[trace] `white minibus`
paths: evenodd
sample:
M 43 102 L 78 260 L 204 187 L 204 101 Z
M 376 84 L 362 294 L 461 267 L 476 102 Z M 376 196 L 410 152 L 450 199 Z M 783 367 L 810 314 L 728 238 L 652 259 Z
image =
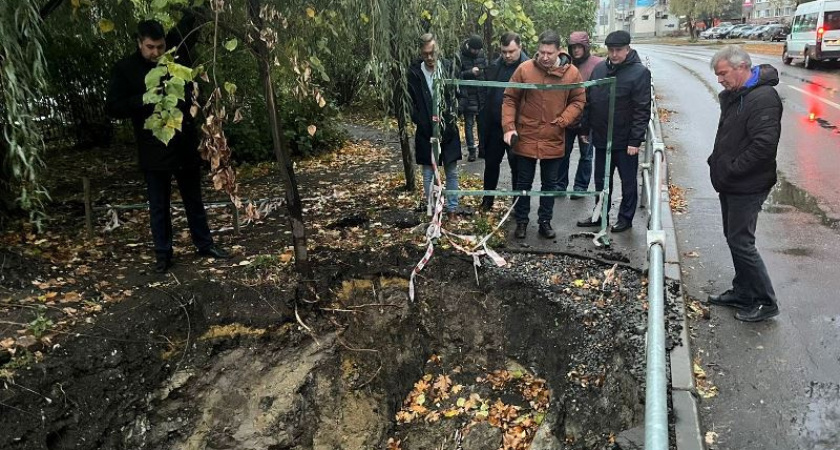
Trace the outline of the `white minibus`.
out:
M 801 60 L 806 68 L 812 69 L 816 62 L 830 60 L 837 61 L 840 56 L 840 0 L 818 0 L 800 4 L 796 10 L 791 27 L 791 31 L 786 40 L 782 57 L 784 64 L 790 64 L 794 59 Z

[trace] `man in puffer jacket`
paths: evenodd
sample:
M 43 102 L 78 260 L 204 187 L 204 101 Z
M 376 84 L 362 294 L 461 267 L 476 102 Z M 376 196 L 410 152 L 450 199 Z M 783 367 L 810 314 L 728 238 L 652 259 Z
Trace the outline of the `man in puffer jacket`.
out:
M 739 309 L 734 318 L 742 321 L 759 322 L 778 315 L 779 311 L 773 286 L 762 259 L 755 246 L 755 233 L 758 215 L 765 200 L 776 181 L 776 155 L 781 132 L 782 102 L 774 87 L 779 81 L 777 69 L 769 65 L 751 66 L 750 56 L 740 47 L 732 45 L 723 48 L 712 57 L 711 66 L 725 90 L 719 94 L 721 113 L 713 151 L 708 160 L 712 185 L 719 194 L 724 232 L 732 257 L 735 271 L 732 288 L 721 294 L 709 296 L 709 303 Z
M 623 232 L 631 228 L 638 201 L 638 155 L 640 146 L 645 139 L 651 114 L 651 74 L 641 61 L 636 51 L 630 47 L 631 37 L 626 31 L 621 30 L 610 33 L 605 40 L 609 59 L 598 64 L 592 72 L 591 79 L 616 77 L 616 97 L 614 102 L 611 165 L 610 169 L 611 183 L 617 168 L 621 183 L 622 198 L 619 209 L 617 222 L 610 230 L 615 233 Z M 595 164 L 594 177 L 596 191 L 603 190 L 605 183 L 605 166 L 608 141 L 607 137 L 609 114 L 609 85 L 599 85 L 587 88 L 587 109 L 584 114 L 583 127 L 592 129 L 592 144 L 595 149 Z M 599 227 L 606 218 L 598 217 L 594 219 L 590 217 L 576 223 L 581 227 Z M 606 200 L 609 211 L 613 192 L 611 185 Z
M 580 155 L 573 186 L 574 191 L 588 191 L 592 172 L 592 149 L 589 143 L 589 130 L 582 129 L 579 123 L 566 127 L 566 143 L 565 154 L 560 163 L 558 182 L 558 190 L 566 190 L 569 183 L 569 176 L 570 156 L 577 139 Z M 571 32 L 568 44 L 569 53 L 572 57 L 572 62 L 581 74 L 582 81 L 589 81 L 590 77 L 595 66 L 604 59 L 590 54 L 590 42 L 588 33 L 584 31 Z M 584 196 L 572 195 L 570 199 L 580 199 Z
M 578 120 L 586 102 L 584 88 L 578 87 L 573 89 L 541 90 L 510 88 L 505 89 L 502 111 L 502 124 L 505 142 L 512 147 L 517 157 L 517 175 L 514 189 L 518 191 L 531 191 L 538 160 L 540 165 L 541 191 L 555 191 L 559 161 L 565 153 L 565 128 Z M 526 83 L 564 85 L 579 83 L 581 79 L 579 72 L 571 63 L 571 58 L 561 47 L 559 37 L 556 32 L 549 30 L 540 34 L 538 51 L 535 58 L 520 64 L 510 79 L 510 83 Z M 538 220 L 538 232 L 541 237 L 551 239 L 556 236 L 550 222 L 553 215 L 554 197 L 542 196 L 539 201 Z M 531 201 L 530 197 L 518 197 L 514 212 L 516 223 L 515 237 L 522 240 L 526 237 Z
M 468 149 L 468 162 L 476 161 L 476 153 L 479 149 L 479 156 L 484 158 L 483 143 L 480 139 L 482 134 L 482 126 L 480 122 L 476 123 L 476 118 L 483 107 L 484 100 L 482 88 L 477 87 L 465 86 L 460 88 L 459 103 L 459 111 L 464 118 L 466 141 Z M 480 37 L 476 35 L 472 35 L 462 44 L 459 59 L 460 78 L 464 80 L 484 80 L 487 61 L 483 51 L 483 43 Z M 479 141 L 475 141 L 475 130 L 477 124 L 478 129 Z

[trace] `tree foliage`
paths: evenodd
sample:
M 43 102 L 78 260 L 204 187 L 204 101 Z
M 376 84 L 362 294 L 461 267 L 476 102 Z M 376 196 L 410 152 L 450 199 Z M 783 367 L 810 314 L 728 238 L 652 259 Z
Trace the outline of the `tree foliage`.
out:
M 534 0 L 526 4 L 526 11 L 532 19 L 537 30 L 541 31 L 552 29 L 558 33 L 565 41 L 573 31 L 584 31 L 593 34 L 598 3 L 590 0 Z
M 43 217 L 43 202 L 49 196 L 40 183 L 39 175 L 42 164 L 43 139 L 38 122 L 41 118 L 36 103 L 44 97 L 46 65 L 43 50 L 44 37 L 41 28 L 41 19 L 36 3 L 26 0 L 6 0 L 0 4 L 0 42 L 4 43 L 0 51 L 0 126 L 2 133 L 0 144 L 0 172 L 3 176 L 0 182 L 0 192 L 5 191 L 4 197 L 15 197 L 17 205 L 29 211 L 34 222 L 38 225 Z M 12 209 L 6 204 L 3 209 Z M 10 199 L 6 198 L 4 203 L 8 203 Z

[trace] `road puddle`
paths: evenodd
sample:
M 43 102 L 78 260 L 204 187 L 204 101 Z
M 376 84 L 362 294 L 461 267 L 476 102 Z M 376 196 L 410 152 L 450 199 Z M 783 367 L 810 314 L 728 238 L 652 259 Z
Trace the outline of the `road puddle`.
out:
M 819 200 L 804 190 L 791 183 L 779 174 L 777 183 L 771 191 L 764 205 L 764 211 L 773 214 L 789 212 L 791 207 L 800 211 L 816 217 L 822 224 L 832 229 L 836 229 L 840 228 L 840 218 L 831 217 L 826 210 L 821 207 Z

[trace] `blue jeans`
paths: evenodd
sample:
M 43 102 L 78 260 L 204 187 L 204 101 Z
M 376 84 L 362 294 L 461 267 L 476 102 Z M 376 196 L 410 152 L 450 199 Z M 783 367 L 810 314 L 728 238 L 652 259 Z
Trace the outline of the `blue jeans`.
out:
M 459 190 L 459 182 L 457 166 L 457 161 L 452 162 L 444 165 L 445 181 L 445 190 Z M 433 166 L 429 165 L 422 165 L 424 199 L 428 199 L 431 191 L 431 187 L 434 176 Z M 458 207 L 458 195 L 447 195 L 446 202 L 446 210 L 449 212 L 455 212 Z
M 518 172 L 514 189 L 519 191 L 524 190 L 531 190 L 536 171 L 537 159 L 517 155 L 517 166 Z M 560 159 L 540 159 L 541 191 L 557 191 L 557 176 Z M 556 198 L 549 196 L 541 196 L 539 201 L 538 216 L 538 223 L 550 223 L 553 216 L 553 209 Z M 530 197 L 519 196 L 514 211 L 516 223 L 528 223 L 531 203 Z
M 482 126 L 480 121 L 476 122 L 477 114 L 475 113 L 465 113 L 463 114 L 465 125 L 465 133 L 468 150 L 471 154 L 475 153 L 478 146 L 475 137 L 476 126 L 477 126 L 479 135 L 481 137 L 481 130 Z
M 576 130 L 572 130 L 566 129 L 565 154 L 560 161 L 558 180 L 558 190 L 566 190 L 568 186 L 570 161 L 575 140 L 578 140 L 580 155 L 573 186 L 574 191 L 587 191 L 589 186 L 592 172 L 592 159 L 593 157 L 592 146 L 583 142 L 582 138 L 578 135 Z
M 760 193 L 743 195 L 727 194 L 719 194 L 722 215 L 723 229 L 731 254 L 735 271 L 735 276 L 732 282 L 733 289 L 740 298 L 756 305 L 772 305 L 778 302 L 768 272 L 758 251 L 755 246 L 755 233 L 758 215 L 769 191 Z

